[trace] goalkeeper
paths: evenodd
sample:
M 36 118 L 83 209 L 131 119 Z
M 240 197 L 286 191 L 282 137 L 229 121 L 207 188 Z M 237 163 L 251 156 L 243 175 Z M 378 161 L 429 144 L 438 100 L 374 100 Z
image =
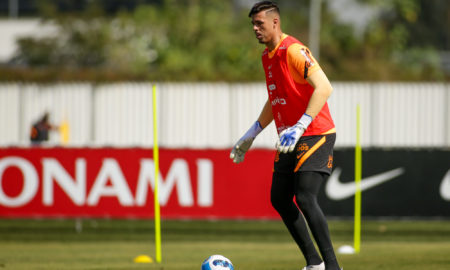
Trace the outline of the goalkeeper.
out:
M 321 184 L 331 173 L 333 158 L 333 149 L 336 137 L 334 125 L 327 104 L 332 88 L 328 79 L 306 46 L 294 38 L 283 33 L 280 26 L 280 15 L 278 6 L 270 1 L 262 1 L 254 5 L 249 14 L 252 20 L 253 30 L 259 42 L 267 47 L 262 54 L 262 62 L 265 73 L 268 93 L 268 98 L 258 119 L 232 149 L 230 156 L 236 164 L 242 162 L 255 137 L 274 120 L 280 137 L 276 145 L 277 153 L 274 162 L 271 191 L 271 203 L 281 217 L 287 228 L 303 254 L 307 265 L 303 270 L 340 270 L 333 248 L 326 219 L 317 201 L 317 194 Z M 320 251 L 321 257 L 310 237 L 307 227 L 308 225 Z

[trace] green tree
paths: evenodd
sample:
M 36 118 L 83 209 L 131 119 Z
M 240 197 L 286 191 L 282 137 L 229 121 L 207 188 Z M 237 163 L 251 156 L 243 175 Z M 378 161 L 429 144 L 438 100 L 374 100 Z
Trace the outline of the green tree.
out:
M 104 13 L 104 0 L 84 2 L 83 7 L 62 14 L 52 1 L 41 1 L 41 10 L 44 20 L 54 23 L 58 28 L 58 35 L 46 38 L 24 38 L 19 41 L 19 52 L 10 67 L 0 68 L 0 79 L 60 80 L 136 80 L 177 81 L 260 81 L 264 79 L 260 58 L 264 47 L 255 40 L 248 14 L 248 7 L 238 6 L 236 1 L 208 0 L 163 0 L 151 5 L 140 5 L 131 10 L 127 9 L 115 12 L 113 16 Z M 331 80 L 440 80 L 448 78 L 440 67 L 439 50 L 449 50 L 449 1 L 445 0 L 357 0 L 379 9 L 379 15 L 370 24 L 362 36 L 356 36 L 352 25 L 339 23 L 335 16 L 327 7 L 328 2 L 324 1 L 322 19 L 320 63 Z M 282 25 L 285 32 L 296 37 L 308 45 L 308 21 L 310 0 L 292 1 L 281 1 Z

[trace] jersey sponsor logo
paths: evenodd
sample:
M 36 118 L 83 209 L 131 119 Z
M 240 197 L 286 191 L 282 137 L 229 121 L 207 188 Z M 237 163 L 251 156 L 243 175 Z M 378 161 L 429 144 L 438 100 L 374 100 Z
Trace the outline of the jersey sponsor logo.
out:
M 326 194 L 330 199 L 335 200 L 341 200 L 346 199 L 352 196 L 356 193 L 356 184 L 354 181 L 350 182 L 342 183 L 339 178 L 341 170 L 338 166 L 332 173 L 329 178 L 326 185 L 325 190 Z M 360 186 L 361 191 L 365 191 L 370 189 L 385 182 L 392 180 L 396 178 L 404 173 L 404 168 L 398 168 L 389 171 L 361 179 Z
M 297 150 L 298 151 L 307 151 L 309 150 L 309 146 L 305 143 L 302 143 L 298 145 Z
M 297 160 L 300 160 L 304 154 L 310 150 L 310 148 L 307 143 L 302 143 L 297 146 L 297 152 L 298 152 L 297 156 Z
M 314 64 L 310 56 L 310 54 L 309 50 L 305 50 L 303 47 L 300 52 L 304 56 L 305 60 L 304 77 L 305 80 L 308 76 L 308 74 L 309 68 L 313 66 Z
M 286 100 L 283 98 L 276 97 L 273 101 L 272 99 L 272 106 L 276 106 L 278 104 L 282 105 L 286 105 Z
M 305 64 L 307 68 L 314 66 L 314 63 L 311 58 L 309 50 L 307 50 L 303 48 L 302 48 L 300 52 L 304 56 L 305 60 Z
M 275 84 L 271 84 L 269 85 L 268 86 L 269 90 L 272 91 L 276 89 L 276 85 Z
M 329 155 L 328 164 L 327 162 L 327 167 L 331 169 L 333 165 L 333 156 L 331 155 Z
M 282 118 L 280 112 L 278 112 L 277 115 L 278 120 L 281 121 L 282 121 Z M 284 126 L 280 128 L 282 128 L 282 130 L 284 130 Z

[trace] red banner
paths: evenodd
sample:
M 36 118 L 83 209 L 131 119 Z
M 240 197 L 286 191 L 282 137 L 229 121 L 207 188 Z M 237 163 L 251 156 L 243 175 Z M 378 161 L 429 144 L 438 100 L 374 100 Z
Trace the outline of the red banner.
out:
M 124 149 L 108 148 L 36 148 L 0 148 L 0 217 L 79 217 L 152 218 L 154 210 L 153 200 L 154 174 L 153 149 L 131 148 Z M 159 198 L 162 218 L 277 218 L 277 214 L 270 205 L 270 188 L 274 151 L 257 149 L 249 152 L 244 163 L 234 164 L 229 158 L 229 150 L 160 149 Z

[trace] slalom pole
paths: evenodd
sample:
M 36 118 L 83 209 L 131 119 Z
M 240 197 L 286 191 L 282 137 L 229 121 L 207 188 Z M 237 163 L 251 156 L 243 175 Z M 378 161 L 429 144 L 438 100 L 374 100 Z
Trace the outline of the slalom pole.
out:
M 160 215 L 159 194 L 158 190 L 159 160 L 158 142 L 157 116 L 157 112 L 156 89 L 156 85 L 153 85 L 153 93 L 152 97 L 153 105 L 153 137 L 154 141 L 153 148 L 154 170 L 154 210 L 155 232 L 155 257 L 157 263 L 161 263 L 162 259 L 161 252 L 161 234 Z
M 362 167 L 362 154 L 360 132 L 360 106 L 358 103 L 356 110 L 356 134 L 355 157 L 355 181 L 356 187 L 355 198 L 354 221 L 354 248 L 356 253 L 360 253 L 361 229 L 361 189 Z

